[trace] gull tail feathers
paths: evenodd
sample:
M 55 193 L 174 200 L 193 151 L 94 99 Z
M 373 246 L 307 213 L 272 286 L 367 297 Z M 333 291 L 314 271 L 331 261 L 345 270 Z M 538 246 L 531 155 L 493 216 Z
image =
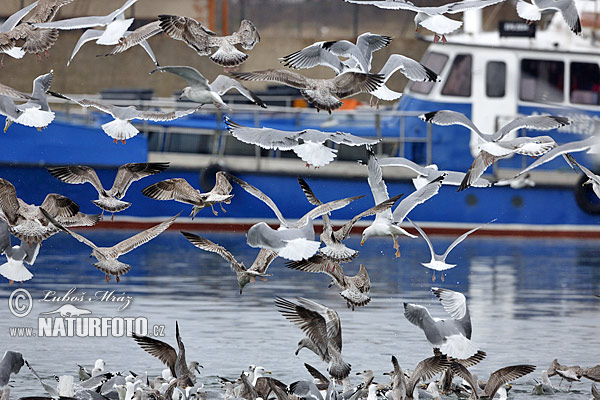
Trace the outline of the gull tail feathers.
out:
M 283 249 L 279 251 L 279 257 L 280 257 L 294 261 L 298 261 L 303 259 L 307 259 L 316 253 L 319 248 L 321 243 L 316 241 L 310 240 L 302 238 L 295 239 L 286 241 L 286 245 Z
M 21 282 L 22 281 L 26 281 L 32 278 L 33 274 L 25 267 L 23 261 L 15 260 L 7 258 L 7 262 L 1 265 L 0 266 L 0 274 L 7 279 L 13 281 Z
M 127 121 L 116 119 L 107 123 L 106 123 L 101 126 L 104 132 L 109 136 L 114 139 L 119 140 L 126 140 L 136 136 L 140 131 Z
M 26 108 L 22 113 L 15 121 L 20 124 L 27 126 L 39 128 L 46 127 L 54 120 L 55 116 L 54 112 L 48 111 L 44 111 L 37 108 Z
M 440 347 L 440 351 L 447 356 L 452 357 L 458 359 L 468 359 L 479 351 L 478 347 L 473 342 L 462 335 L 456 334 L 447 337 L 445 341 Z

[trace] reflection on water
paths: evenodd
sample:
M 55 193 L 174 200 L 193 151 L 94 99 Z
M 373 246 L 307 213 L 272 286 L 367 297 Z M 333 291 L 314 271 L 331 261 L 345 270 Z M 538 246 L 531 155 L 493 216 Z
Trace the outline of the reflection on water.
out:
M 123 311 L 116 311 L 120 304 L 107 302 L 76 303 L 96 316 L 142 316 L 148 318 L 149 326 L 165 324 L 165 340 L 173 345 L 175 320 L 179 321 L 189 360 L 198 360 L 204 367 L 204 382 L 215 386 L 215 375 L 234 377 L 250 364 L 262 365 L 284 381 L 308 377 L 302 364 L 307 361 L 323 371 L 327 368 L 310 351 L 304 350 L 296 358 L 293 353 L 302 332 L 282 317 L 273 306 L 274 296 L 311 298 L 337 310 L 342 320 L 345 358 L 355 371 L 373 369 L 379 382 L 385 382 L 382 373 L 391 369 L 390 356 L 395 354 L 404 368 L 413 368 L 419 360 L 430 355 L 431 349 L 422 332 L 403 317 L 402 302 L 407 301 L 427 306 L 434 317 L 447 317 L 441 306 L 430 293 L 431 275 L 420 263 L 428 261 L 429 252 L 423 239 L 401 239 L 402 258 L 394 258 L 391 238 L 371 239 L 361 248 L 358 235 L 350 240 L 349 245 L 360 250 L 360 257 L 345 268 L 350 275 L 356 273 L 360 262 L 366 265 L 372 281 L 372 301 L 367 307 L 351 312 L 334 289 L 328 289 L 329 277 L 289 270 L 279 258 L 271 265 L 269 281 L 248 285 L 240 297 L 235 276 L 220 256 L 196 249 L 177 232 L 168 232 L 121 258 L 133 268 L 119 283 L 105 283 L 103 274 L 92 266 L 88 248 L 64 235 L 57 235 L 45 242 L 33 271 L 34 279 L 21 285 L 35 298 L 32 314 L 24 318 L 16 318 L 2 305 L 0 324 L 1 347 L 20 351 L 43 376 L 75 374 L 77 363 L 91 366 L 96 358 L 104 358 L 108 369 L 159 374 L 163 367 L 158 360 L 144 352 L 128 337 L 75 338 L 10 338 L 9 327 L 37 326 L 38 313 L 54 310 L 64 303 L 47 304 L 39 301 L 49 289 L 63 294 L 73 287 L 88 294 L 108 290 L 133 296 L 133 303 Z M 471 237 L 453 250 L 447 261 L 458 265 L 437 285 L 462 292 L 467 296 L 473 323 L 473 339 L 488 354 L 488 358 L 472 370 L 483 376 L 507 364 L 530 363 L 538 366 L 534 379 L 557 357 L 562 364 L 590 366 L 600 363 L 599 350 L 600 299 L 593 296 L 600 293 L 600 250 L 596 241 L 576 240 L 535 240 Z M 206 237 L 223 245 L 249 266 L 258 250 L 246 247 L 244 235 L 207 233 Z M 14 379 L 13 396 L 41 394 L 42 390 L 24 368 Z M 86 236 L 99 245 L 111 245 L 129 236 L 133 232 L 85 231 Z M 589 398 L 590 382 L 574 383 L 570 398 Z M 526 377 L 511 391 L 514 398 L 525 397 L 531 388 Z M 454 237 L 434 237 L 434 247 L 441 249 L 450 244 Z M 3 285 L 0 290 L 3 305 L 15 286 Z

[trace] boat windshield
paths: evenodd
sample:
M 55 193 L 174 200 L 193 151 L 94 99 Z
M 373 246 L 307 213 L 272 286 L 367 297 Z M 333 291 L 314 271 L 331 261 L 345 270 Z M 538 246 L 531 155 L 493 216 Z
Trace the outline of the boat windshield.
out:
M 429 68 L 436 73 L 440 74 L 445 65 L 448 60 L 448 55 L 440 53 L 434 52 L 429 52 L 425 54 L 421 63 Z M 409 87 L 410 91 L 423 94 L 429 94 L 435 82 L 414 82 L 412 80 Z
M 600 68 L 598 63 L 576 62 L 571 62 L 570 67 L 570 102 L 575 104 L 594 105 L 600 105 Z

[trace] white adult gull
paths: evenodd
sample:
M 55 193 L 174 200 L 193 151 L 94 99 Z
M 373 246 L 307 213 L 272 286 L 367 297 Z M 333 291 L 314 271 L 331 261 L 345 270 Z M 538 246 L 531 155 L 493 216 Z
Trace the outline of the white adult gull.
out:
M 581 21 L 574 0 L 532 0 L 532 3 L 522 0 L 518 0 L 516 7 L 517 14 L 528 22 L 539 21 L 544 11 L 556 11 L 560 12 L 563 18 L 573 33 L 580 35 L 582 30 Z
M 148 186 L 142 190 L 142 194 L 147 197 L 157 200 L 173 200 L 193 206 L 190 216 L 193 219 L 198 212 L 202 209 L 210 206 L 214 216 L 218 215 L 213 206 L 218 203 L 224 213 L 225 212 L 222 203 L 229 204 L 233 195 L 231 194 L 232 188 L 227 175 L 222 171 L 218 171 L 215 176 L 215 184 L 209 192 L 203 193 L 192 187 L 184 178 L 173 178 L 161 181 Z
M 502 2 L 503 0 L 472 0 L 452 2 L 439 6 L 422 7 L 416 6 L 411 1 L 395 0 L 379 0 L 375 1 L 371 0 L 364 1 L 360 0 L 343 0 L 349 3 L 368 5 L 372 5 L 382 9 L 405 10 L 412 11 L 416 13 L 414 20 L 417 30 L 419 25 L 435 33 L 434 42 L 438 42 L 441 39 L 445 44 L 446 40 L 445 35 L 455 31 L 462 26 L 462 21 L 452 20 L 443 14 L 454 14 L 470 10 L 482 8 Z
M 35 27 L 45 29 L 72 30 L 99 27 L 105 27 L 105 30 L 100 33 L 97 37 L 96 44 L 111 45 L 117 44 L 119 39 L 122 37 L 134 20 L 133 18 L 125 19 L 124 12 L 138 0 L 127 0 L 121 7 L 107 15 L 103 16 L 85 16 L 56 21 L 39 23 L 34 24 Z M 82 43 L 77 42 L 76 51 L 72 54 L 71 59 L 73 58 L 76 52 Z M 87 30 L 82 36 L 87 34 Z
M 13 122 L 27 126 L 34 127 L 39 131 L 47 126 L 54 120 L 55 114 L 51 111 L 48 103 L 46 94 L 49 90 L 53 79 L 53 69 L 49 73 L 38 76 L 33 82 L 33 90 L 30 98 L 26 103 L 15 106 L 18 111 L 18 117 L 7 115 L 5 122 L 4 132 L 6 132 Z
M 284 131 L 272 128 L 265 127 L 261 128 L 247 127 L 232 121 L 229 117 L 225 116 L 224 121 L 229 132 L 236 138 L 242 142 L 255 145 L 265 149 L 270 149 L 284 151 L 291 150 L 309 166 L 319 167 L 327 165 L 336 158 L 338 150 L 327 146 L 323 143 L 327 141 L 342 145 L 353 146 L 373 145 L 379 143 L 380 139 L 369 139 L 360 137 L 347 133 L 339 131 L 335 132 L 325 132 L 314 129 L 305 129 L 301 131 Z
M 126 140 L 136 136 L 140 131 L 129 122 L 136 119 L 155 121 L 170 121 L 193 113 L 199 109 L 198 107 L 180 111 L 176 110 L 168 112 L 152 111 L 142 111 L 138 110 L 133 106 L 124 107 L 115 105 L 97 100 L 77 99 L 73 98 L 54 92 L 48 92 L 54 96 L 72 101 L 85 108 L 91 107 L 110 115 L 115 119 L 101 126 L 104 132 L 113 139 L 114 144 L 118 141 L 125 144 Z
M 455 267 L 457 265 L 447 263 L 446 258 L 453 249 L 463 241 L 472 233 L 489 224 L 495 221 L 495 219 L 485 224 L 480 225 L 466 232 L 453 241 L 447 248 L 443 254 L 437 254 L 434 250 L 430 239 L 424 231 L 416 224 L 408 218 L 407 219 L 426 241 L 430 251 L 431 259 L 428 263 L 422 263 L 422 265 L 433 270 L 432 277 L 432 281 L 435 281 L 435 271 L 440 271 L 444 271 Z M 442 272 L 441 277 L 442 282 L 444 282 L 444 273 Z
M 403 157 L 388 157 L 379 159 L 379 163 L 381 167 L 401 167 L 409 169 L 417 173 L 417 177 L 412 179 L 415 189 L 419 189 L 433 180 L 445 174 L 445 178 L 442 182 L 443 185 L 448 185 L 459 186 L 463 179 L 464 179 L 465 173 L 456 171 L 444 170 L 439 170 L 437 165 L 433 164 L 426 166 L 419 165 Z M 488 187 L 492 186 L 492 182 L 484 178 L 480 178 L 473 182 L 472 186 L 477 187 Z
M 89 183 L 98 191 L 98 199 L 91 201 L 96 205 L 102 209 L 102 214 L 107 211 L 112 213 L 111 221 L 114 217 L 114 213 L 122 211 L 128 208 L 132 204 L 121 200 L 131 184 L 145 177 L 156 174 L 169 168 L 169 162 L 164 163 L 130 163 L 120 166 L 118 170 L 110 190 L 105 190 L 96 172 L 92 167 L 80 165 L 73 165 L 47 168 L 48 172 L 53 176 L 63 182 L 73 184 L 80 184 Z
M 248 100 L 261 107 L 266 108 L 265 104 L 261 99 L 239 82 L 225 75 L 220 75 L 211 83 L 195 68 L 187 66 L 165 66 L 154 70 L 150 73 L 160 72 L 166 72 L 171 73 L 185 79 L 189 86 L 185 87 L 180 95 L 179 100 L 185 97 L 192 101 L 201 104 L 214 104 L 217 108 L 222 107 L 229 108 L 220 97 L 232 89 L 236 90 Z
M 43 209 L 41 209 L 42 213 L 58 228 L 92 249 L 90 257 L 94 257 L 98 260 L 93 265 L 105 274 L 106 283 L 110 281 L 110 275 L 115 275 L 117 283 L 120 282 L 120 275 L 124 275 L 130 270 L 131 266 L 118 260 L 118 257 L 129 252 L 153 239 L 167 229 L 175 220 L 179 214 L 152 227 L 138 233 L 118 243 L 111 247 L 99 247 L 91 241 L 83 236 L 65 227 L 58 222 Z
M 305 347 L 312 351 L 321 358 L 321 360 L 329 364 L 328 369 L 329 374 L 333 377 L 341 380 L 345 378 L 349 375 L 351 369 L 351 365 L 344 361 L 341 354 L 342 348 L 342 337 L 341 324 L 338 313 L 334 310 L 308 299 L 302 298 L 298 298 L 298 304 L 280 297 L 276 297 L 275 303 L 281 313 L 285 318 L 298 325 L 306 335 L 298 344 L 296 354 Z
M 377 214 L 373 223 L 362 232 L 361 246 L 368 238 L 374 236 L 392 236 L 394 244 L 393 246 L 396 251 L 395 256 L 400 258 L 400 251 L 396 236 L 402 234 L 416 239 L 416 236 L 409 233 L 399 225 L 416 206 L 425 202 L 438 193 L 445 175 L 442 175 L 419 189 L 418 189 L 402 200 L 393 212 L 388 209 Z M 381 167 L 373 151 L 369 148 L 368 166 L 368 181 L 376 205 L 390 198 L 383 177 Z
M 276 215 L 280 223 L 280 227 L 276 231 L 264 222 L 260 222 L 252 226 L 247 233 L 247 243 L 252 247 L 257 247 L 277 251 L 279 256 L 294 261 L 308 258 L 315 254 L 320 246 L 320 242 L 314 240 L 314 229 L 312 221 L 319 216 L 344 207 L 353 201 L 363 197 L 358 196 L 331 201 L 312 209 L 295 222 L 287 221 L 271 198 L 255 187 L 232 175 L 228 174 L 228 178 L 238 184 L 246 191 L 266 204 Z
M 513 139 L 504 139 L 507 134 L 516 130 L 525 128 L 535 130 L 553 130 L 572 123 L 568 118 L 555 116 L 538 116 L 538 115 L 518 117 L 503 126 L 493 134 L 482 133 L 463 113 L 447 110 L 428 112 L 418 117 L 425 121 L 441 126 L 456 125 L 465 126 L 477 134 L 484 141 L 479 146 L 479 152 L 460 185 L 458 191 L 463 190 L 471 186 L 474 181 L 481 177 L 485 170 L 496 161 L 514 154 L 519 154 L 539 157 L 558 145 L 550 136 L 526 137 L 517 137 Z
M 339 108 L 343 105 L 340 99 L 352 96 L 361 93 L 370 93 L 379 87 L 383 81 L 383 77 L 380 75 L 349 71 L 343 73 L 333 78 L 327 79 L 320 79 L 308 78 L 294 71 L 279 69 L 269 69 L 267 70 L 248 72 L 236 72 L 230 73 L 234 78 L 247 81 L 274 81 L 292 87 L 299 89 L 304 98 L 309 102 L 314 104 L 317 110 L 325 110 L 330 112 Z
M 461 360 L 467 359 L 477 353 L 479 349 L 470 339 L 472 330 L 470 315 L 466 302 L 465 296 L 461 293 L 446 289 L 434 287 L 431 290 L 441 301 L 444 308 L 450 315 L 453 319 L 442 319 L 432 318 L 427 308 L 416 304 L 404 303 L 404 314 L 408 321 L 422 329 L 429 343 L 440 350 L 442 354 Z
M 134 30 L 125 32 L 123 36 L 119 39 L 117 44 L 107 53 L 103 56 L 109 56 L 121 53 L 137 45 L 141 46 L 151 58 L 154 64 L 158 66 L 158 63 L 154 54 L 146 39 L 147 39 L 163 31 L 160 28 L 160 21 L 153 21 Z M 96 56 L 102 56 L 101 54 Z
M 31 279 L 34 275 L 25 267 L 24 263 L 33 265 L 37 257 L 40 247 L 40 243 L 30 244 L 21 240 L 21 244 L 16 246 L 11 246 L 11 237 L 8 225 L 4 220 L 0 219 L 0 253 L 6 256 L 7 262 L 0 266 L 0 275 L 9 280 L 9 284 L 12 284 L 14 281 L 21 282 Z
M 246 61 L 248 55 L 237 49 L 234 45 L 239 45 L 246 50 L 251 50 L 261 40 L 257 29 L 251 21 L 244 19 L 241 21 L 239 29 L 228 36 L 216 36 L 212 31 L 208 31 L 200 24 L 196 21 L 188 17 L 181 17 L 170 15 L 159 15 L 160 25 L 161 29 L 170 37 L 174 39 L 183 41 L 201 56 L 210 55 L 213 47 L 218 49 L 210 57 L 211 61 L 225 67 L 235 67 Z
M 231 252 L 230 252 L 222 246 L 192 233 L 182 231 L 181 233 L 195 246 L 203 250 L 215 253 L 219 255 L 229 262 L 232 271 L 236 273 L 240 295 L 241 295 L 245 286 L 249 283 L 255 282 L 257 277 L 264 280 L 271 274 L 266 274 L 267 269 L 270 264 L 277 256 L 277 252 L 267 249 L 261 249 L 255 259 L 250 268 L 246 268 L 243 262 L 238 262 Z

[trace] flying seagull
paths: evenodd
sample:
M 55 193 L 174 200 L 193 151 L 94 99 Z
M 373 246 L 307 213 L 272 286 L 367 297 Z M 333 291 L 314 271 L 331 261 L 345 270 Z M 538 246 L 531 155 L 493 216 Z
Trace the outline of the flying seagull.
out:
M 225 116 L 224 121 L 229 132 L 236 138 L 242 142 L 255 145 L 265 149 L 271 149 L 284 151 L 291 150 L 309 166 L 319 167 L 327 165 L 337 157 L 337 149 L 333 149 L 323 144 L 327 141 L 342 145 L 352 146 L 373 145 L 379 143 L 380 139 L 368 139 L 360 137 L 347 133 L 339 131 L 335 132 L 324 132 L 314 129 L 307 129 L 300 131 L 284 131 L 266 127 L 260 128 L 247 127 L 232 121 L 229 117 Z
M 543 12 L 548 10 L 560 12 L 564 20 L 568 25 L 571 31 L 577 35 L 580 35 L 582 30 L 581 22 L 576 5 L 574 0 L 532 0 L 532 4 L 523 0 L 518 0 L 516 7 L 517 14 L 528 22 L 539 21 Z
M 307 336 L 299 341 L 296 354 L 305 347 L 312 351 L 321 358 L 321 360 L 329 364 L 328 369 L 329 374 L 333 377 L 341 380 L 345 378 L 349 375 L 352 366 L 344 361 L 341 354 L 342 348 L 342 336 L 341 323 L 337 312 L 334 310 L 308 299 L 302 298 L 298 298 L 298 304 L 280 297 L 276 297 L 275 303 L 281 313 L 285 318 L 298 325 Z
M 14 41 L 10 37 L 10 33 L 33 8 L 37 6 L 38 1 L 34 1 L 34 2 L 16 12 L 7 18 L 4 22 L 0 24 L 0 53 L 5 53 L 14 58 L 19 59 L 23 57 L 25 53 L 20 47 L 16 47 Z M 4 65 L 0 59 L 0 67 Z
M 598 198 L 600 198 L 600 176 L 597 175 L 584 166 L 580 164 L 571 156 L 569 159 L 572 164 L 577 166 L 586 176 L 588 179 L 581 185 L 591 185 L 593 191 Z
M 21 282 L 31 279 L 34 275 L 25 267 L 24 263 L 33 265 L 37 257 L 41 245 L 37 243 L 31 245 L 22 240 L 19 246 L 11 246 L 10 232 L 8 225 L 4 220 L 0 219 L 0 253 L 6 256 L 7 262 L 0 266 L 0 274 L 8 280 L 11 285 L 14 281 Z
M 38 76 L 33 82 L 33 90 L 30 98 L 26 103 L 15 106 L 18 112 L 18 117 L 14 119 L 14 115 L 7 115 L 5 122 L 4 132 L 6 132 L 13 122 L 23 125 L 37 128 L 38 131 L 48 126 L 54 120 L 55 114 L 50 109 L 47 99 L 46 93 L 49 91 L 53 77 L 53 69 L 49 73 Z
M 178 214 L 165 221 L 122 241 L 111 247 L 99 247 L 83 236 L 76 233 L 65 227 L 58 222 L 43 209 L 41 209 L 42 213 L 58 228 L 64 232 L 67 233 L 77 240 L 92 248 L 92 252 L 90 257 L 94 257 L 98 260 L 93 265 L 100 270 L 105 273 L 106 282 L 110 281 L 110 275 L 115 275 L 117 283 L 120 282 L 119 276 L 125 274 L 130 270 L 131 266 L 118 260 L 118 257 L 129 252 L 151 240 L 167 229 L 175 220 L 180 215 Z
M 186 361 L 185 348 L 179 332 L 178 322 L 176 320 L 176 338 L 178 349 L 177 350 L 167 343 L 156 339 L 134 333 L 132 335 L 133 338 L 140 347 L 151 355 L 157 358 L 168 367 L 173 377 L 181 379 L 186 386 L 193 386 L 196 382 L 195 370 L 200 373 L 199 367 L 203 367 L 198 362 L 193 361 L 188 365 Z
M 405 10 L 415 12 L 414 22 L 417 29 L 421 26 L 435 33 L 434 42 L 438 42 L 440 40 L 445 43 L 447 41 L 445 35 L 455 31 L 462 26 L 462 21 L 452 20 L 443 14 L 454 14 L 463 12 L 468 10 L 479 9 L 502 2 L 503 0 L 472 0 L 452 2 L 439 6 L 420 7 L 414 5 L 411 1 L 397 0 L 369 0 L 365 1 L 357 0 L 343 0 L 349 3 L 368 5 L 372 5 L 382 9 Z
M 193 205 L 190 216 L 193 220 L 198 211 L 202 209 L 210 206 L 214 215 L 218 215 L 213 206 L 218 203 L 221 207 L 222 211 L 226 212 L 221 203 L 230 204 L 232 187 L 225 172 L 219 170 L 215 176 L 216 181 L 214 187 L 208 193 L 203 193 L 195 189 L 183 178 L 175 178 L 164 180 L 148 186 L 142 190 L 142 194 L 147 197 L 157 200 L 174 200 L 179 202 Z
M 450 315 L 453 319 L 436 319 L 432 318 L 427 308 L 414 304 L 404 303 L 404 314 L 408 321 L 417 326 L 423 330 L 427 339 L 435 348 L 439 348 L 442 354 L 461 360 L 466 359 L 476 354 L 479 350 L 475 344 L 470 341 L 472 330 L 470 315 L 466 302 L 465 296 L 458 292 L 442 288 L 432 287 L 432 291 L 440 300 L 444 308 Z
M 420 227 L 408 218 L 407 219 L 426 241 L 430 251 L 431 259 L 428 263 L 422 263 L 422 265 L 433 270 L 432 277 L 432 281 L 435 281 L 435 271 L 446 271 L 444 270 L 450 269 L 456 266 L 455 264 L 450 264 L 446 263 L 446 258 L 453 249 L 463 241 L 472 233 L 489 224 L 495 221 L 495 219 L 485 224 L 480 225 L 466 232 L 460 236 L 449 245 L 444 253 L 442 255 L 435 253 L 430 239 Z M 442 272 L 441 277 L 442 282 L 444 282 L 444 273 Z
M 164 163 L 130 163 L 120 166 L 115 177 L 113 184 L 110 190 L 105 190 L 95 171 L 92 167 L 80 165 L 75 165 L 55 167 L 48 167 L 47 170 L 53 176 L 63 182 L 73 184 L 79 184 L 90 183 L 98 191 L 98 199 L 91 201 L 96 205 L 102 209 L 102 214 L 107 211 L 112 213 L 111 221 L 114 217 L 114 213 L 122 211 L 128 208 L 132 204 L 121 200 L 131 184 L 145 177 L 156 174 L 165 170 L 169 167 L 169 162 Z
M 215 63 L 225 67 L 236 67 L 245 61 L 249 56 L 239 50 L 234 46 L 239 44 L 244 50 L 251 50 L 261 40 L 257 29 L 251 21 L 244 19 L 241 21 L 239 29 L 235 32 L 228 36 L 218 36 L 209 34 L 197 21 L 187 17 L 181 17 L 170 15 L 159 15 L 160 25 L 161 29 L 169 36 L 174 39 L 184 41 L 188 46 L 192 48 L 201 56 L 210 55 L 213 47 L 218 49 L 209 57 Z
M 265 273 L 271 263 L 277 256 L 277 252 L 266 249 L 261 249 L 250 268 L 246 268 L 243 262 L 238 262 L 233 255 L 224 247 L 192 233 L 182 231 L 181 233 L 195 246 L 203 250 L 215 253 L 219 255 L 228 261 L 232 270 L 236 275 L 241 296 L 244 287 L 249 283 L 255 282 L 257 277 L 266 280 L 266 277 L 271 275 Z
M 270 69 L 268 70 L 249 72 L 236 72 L 230 73 L 234 78 L 247 81 L 274 81 L 292 87 L 299 89 L 304 98 L 310 103 L 314 103 L 317 110 L 325 110 L 330 112 L 339 108 L 344 104 L 339 100 L 360 93 L 368 93 L 373 91 L 379 87 L 383 81 L 383 77 L 380 75 L 349 71 L 330 79 L 320 79 L 308 78 L 296 72 L 287 70 L 277 69 Z
M 171 73 L 185 79 L 189 86 L 184 88 L 179 98 L 180 100 L 185 97 L 192 101 L 201 104 L 213 104 L 218 108 L 222 106 L 228 107 L 220 97 L 232 89 L 236 90 L 251 102 L 263 108 L 266 108 L 265 103 L 251 91 L 237 81 L 224 75 L 218 75 L 216 79 L 211 83 L 195 68 L 187 66 L 165 66 L 154 70 L 150 73 L 160 72 L 166 72 Z
M 126 140 L 136 136 L 140 131 L 129 122 L 136 119 L 155 121 L 170 121 L 193 113 L 199 109 L 199 107 L 189 109 L 181 111 L 177 110 L 168 112 L 152 111 L 141 111 L 132 106 L 125 107 L 112 105 L 112 104 L 96 100 L 78 99 L 73 98 L 54 92 L 48 92 L 54 96 L 65 99 L 73 102 L 85 108 L 91 107 L 111 115 L 115 119 L 101 126 L 104 132 L 113 139 L 114 144 L 118 141 L 125 144 Z

